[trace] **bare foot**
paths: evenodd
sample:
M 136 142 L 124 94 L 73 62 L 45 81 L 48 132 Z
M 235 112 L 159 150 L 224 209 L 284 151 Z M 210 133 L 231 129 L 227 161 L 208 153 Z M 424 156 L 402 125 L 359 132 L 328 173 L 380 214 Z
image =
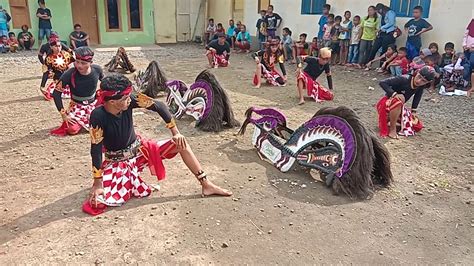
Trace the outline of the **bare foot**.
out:
M 303 100 L 300 100 L 298 104 L 298 105 L 302 105 L 305 104 L 304 98 Z
M 260 83 L 259 85 L 255 85 L 254 88 L 259 89 L 261 87 Z
M 474 91 L 474 87 L 472 87 L 472 88 L 468 90 L 466 95 L 467 97 L 471 97 L 471 96 Z
M 389 138 L 394 139 L 398 139 L 398 136 L 396 132 L 394 133 L 395 132 L 390 132 L 388 136 Z
M 203 180 L 201 184 L 202 186 L 202 195 L 205 196 L 215 195 L 226 196 L 231 196 L 233 193 L 230 191 L 222 188 L 214 184 L 210 181 L 206 179 L 204 180 Z

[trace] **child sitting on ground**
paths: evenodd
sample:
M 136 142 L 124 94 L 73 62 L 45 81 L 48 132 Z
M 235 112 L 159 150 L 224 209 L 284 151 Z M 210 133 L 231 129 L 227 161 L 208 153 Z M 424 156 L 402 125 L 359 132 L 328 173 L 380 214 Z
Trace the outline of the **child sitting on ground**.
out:
M 307 35 L 306 33 L 302 33 L 299 37 L 299 41 L 294 43 L 293 45 L 293 49 L 292 54 L 293 52 L 293 58 L 292 62 L 293 64 L 296 63 L 296 58 L 299 56 L 303 56 L 308 55 L 307 50 L 309 47 L 308 43 L 306 41 Z
M 393 76 L 400 76 L 408 73 L 409 63 L 409 62 L 406 56 L 407 56 L 407 49 L 404 47 L 400 47 L 398 50 L 398 54 L 394 60 L 390 63 L 389 62 L 388 67 L 390 71 Z
M 448 65 L 452 64 L 453 59 L 455 51 L 454 48 L 454 43 L 450 42 L 447 42 L 445 45 L 444 49 L 445 53 L 442 54 L 440 64 L 439 66 L 442 68 Z
M 430 51 L 435 60 L 436 64 L 436 65 L 440 65 L 439 64 L 441 60 L 441 56 L 438 51 L 439 49 L 438 43 L 432 42 L 429 46 Z
M 443 67 L 442 72 L 442 87 L 440 92 L 453 92 L 457 89 L 463 89 L 467 87 L 468 83 L 463 77 L 464 70 L 463 63 L 464 57 L 464 53 L 457 53 L 454 57 L 453 55 L 452 63 L 447 65 Z
M 9 35 L 8 44 L 10 51 L 10 52 L 15 53 L 17 52 L 19 45 L 19 44 L 14 32 L 10 32 Z
M 251 39 L 250 35 L 246 30 L 246 26 L 243 24 L 241 24 L 240 27 L 241 31 L 237 34 L 235 46 L 239 48 L 240 50 L 236 52 L 243 52 L 247 53 L 250 52 L 251 43 Z
M 378 57 L 374 58 L 374 59 L 367 63 L 367 66 L 365 70 L 367 71 L 371 69 L 371 65 L 376 61 L 383 61 L 383 63 L 381 67 L 376 69 L 378 73 L 382 73 L 389 70 L 387 68 L 390 63 L 397 57 L 396 46 L 392 44 L 393 45 L 389 45 L 386 52 Z
M 0 52 L 3 53 L 7 53 L 10 49 L 9 44 L 8 46 L 8 41 L 7 36 L 3 35 L 2 37 L 1 35 L 0 44 Z
M 309 54 L 310 56 L 317 57 L 318 55 L 319 50 L 318 43 L 318 38 L 316 37 L 315 36 L 312 40 L 311 45 L 310 43 Z
M 409 72 L 420 69 L 421 68 L 426 65 L 425 61 L 424 60 L 426 56 L 430 56 L 431 54 L 431 53 L 430 49 L 426 48 L 424 48 L 420 51 L 419 56 L 418 56 L 413 59 L 409 66 Z
M 211 40 L 213 40 L 216 29 L 216 27 L 214 23 L 214 19 L 212 18 L 211 17 L 208 21 L 208 25 L 206 29 L 204 41 L 205 43 L 203 44 L 207 45 Z

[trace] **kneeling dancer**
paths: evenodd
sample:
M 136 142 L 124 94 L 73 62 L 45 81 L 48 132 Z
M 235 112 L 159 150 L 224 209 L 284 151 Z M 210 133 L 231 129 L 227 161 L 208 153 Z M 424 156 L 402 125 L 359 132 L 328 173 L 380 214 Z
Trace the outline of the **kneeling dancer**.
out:
M 60 78 L 65 71 L 69 68 L 69 66 L 74 60 L 72 53 L 62 49 L 62 44 L 58 39 L 50 38 L 49 43 L 52 53 L 46 56 L 45 63 L 47 70 L 43 75 L 41 82 L 40 89 L 46 101 L 52 99 L 51 95 L 54 91 L 54 86 L 58 83 Z M 62 94 L 62 98 L 70 98 L 70 92 L 69 87 L 65 87 Z M 45 91 L 44 88 L 47 81 L 52 76 L 53 82 Z
M 226 36 L 222 33 L 217 33 L 218 39 L 210 42 L 206 47 L 207 53 L 206 51 L 206 56 L 208 59 L 209 64 L 211 68 L 227 67 L 229 63 L 230 53 L 230 44 L 226 40 Z
M 297 57 L 298 65 L 297 88 L 299 99 L 299 105 L 304 104 L 304 90 L 307 89 L 307 95 L 312 98 L 317 102 L 328 100 L 332 100 L 334 97 L 332 90 L 333 90 L 333 85 L 329 62 L 331 58 L 331 51 L 328 47 L 320 49 L 318 58 L 309 56 L 301 56 Z M 317 79 L 324 71 L 326 74 L 329 90 L 319 83 Z M 308 63 L 302 71 L 302 62 Z
M 91 214 L 97 214 L 103 211 L 106 206 L 120 206 L 132 197 L 145 197 L 151 194 L 151 189 L 139 176 L 145 166 L 149 167 L 152 174 L 160 180 L 165 179 L 165 170 L 162 160 L 172 158 L 179 152 L 185 164 L 201 184 L 203 196 L 214 195 L 230 196 L 232 193 L 215 185 L 208 180 L 197 159 L 186 141 L 185 137 L 181 135 L 166 105 L 140 93 L 136 96 L 131 94 L 132 90 L 132 84 L 129 79 L 119 73 L 104 78 L 101 82 L 101 97 L 105 103 L 93 111 L 91 115 L 91 151 L 94 182 L 88 199 L 83 206 L 83 210 Z M 171 131 L 172 139 L 158 142 L 147 140 L 136 135 L 134 129 L 132 112 L 133 108 L 145 108 L 158 113 L 166 123 L 166 127 Z M 105 152 L 105 161 L 101 160 L 103 148 Z
M 254 55 L 257 66 L 253 81 L 255 88 L 260 88 L 261 84 L 261 78 L 263 77 L 266 79 L 267 83 L 273 86 L 285 86 L 287 79 L 286 74 L 286 70 L 284 64 L 284 57 L 283 53 L 279 47 L 280 45 L 279 41 L 275 39 L 271 41 L 265 50 L 261 50 L 255 53 Z M 277 71 L 275 65 L 278 62 L 281 72 L 281 74 Z
M 386 94 L 377 104 L 377 108 L 379 119 L 380 136 L 385 137 L 387 136 L 391 138 L 397 139 L 397 123 L 399 123 L 399 134 L 405 136 L 412 136 L 422 129 L 422 125 L 415 113 L 423 94 L 424 89 L 428 89 L 435 78 L 436 71 L 431 66 L 424 66 L 411 74 L 388 78 L 379 83 Z M 410 110 L 404 106 L 405 104 L 413 95 L 412 108 Z
M 94 53 L 89 47 L 80 47 L 75 50 L 76 59 L 74 63 L 74 67 L 63 73 L 59 81 L 56 85 L 53 95 L 54 101 L 58 111 L 60 112 L 63 122 L 59 128 L 51 131 L 51 134 L 59 136 L 74 135 L 79 133 L 82 128 L 89 130 L 89 121 L 90 115 L 96 106 L 97 102 L 96 97 L 96 93 L 98 81 L 102 79 L 104 75 L 101 67 L 97 65 L 92 64 Z M 71 100 L 68 109 L 64 108 L 61 96 L 66 86 L 69 86 L 71 94 Z

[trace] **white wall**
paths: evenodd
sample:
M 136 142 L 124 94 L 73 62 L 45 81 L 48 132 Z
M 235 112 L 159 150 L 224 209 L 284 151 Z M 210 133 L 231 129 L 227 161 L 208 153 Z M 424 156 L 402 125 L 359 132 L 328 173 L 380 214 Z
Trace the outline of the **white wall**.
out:
M 461 44 L 465 29 L 474 15 L 474 0 L 432 0 L 429 17 L 427 19 L 435 29 L 423 35 L 423 43 L 425 47 L 431 42 L 437 42 L 442 50 L 446 42 L 450 41 L 455 43 L 457 52 L 462 50 Z M 292 30 L 294 39 L 297 39 L 298 35 L 303 32 L 307 33 L 309 41 L 316 35 L 319 29 L 318 22 L 321 15 L 301 15 L 301 0 L 272 0 L 270 4 L 274 5 L 275 12 L 279 14 L 283 19 L 281 28 L 288 27 Z M 326 2 L 332 6 L 331 13 L 342 16 L 345 10 L 350 10 L 353 16 L 358 15 L 362 16 L 367 15 L 367 8 L 380 2 L 389 6 L 390 0 L 329 0 Z M 255 35 L 256 31 L 255 25 L 256 21 L 259 17 L 257 10 L 258 0 L 245 0 L 244 21 L 248 26 L 249 32 Z M 397 18 L 397 24 L 401 29 L 410 18 Z M 406 33 L 398 39 L 398 45 L 404 46 L 406 39 Z

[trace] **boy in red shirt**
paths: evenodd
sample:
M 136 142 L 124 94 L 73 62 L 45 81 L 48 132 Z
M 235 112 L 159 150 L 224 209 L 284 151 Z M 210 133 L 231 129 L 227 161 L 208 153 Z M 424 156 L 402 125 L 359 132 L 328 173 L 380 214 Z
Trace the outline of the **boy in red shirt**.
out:
M 404 47 L 399 47 L 397 56 L 388 66 L 388 67 L 390 71 L 393 76 L 400 76 L 408 73 L 409 63 L 409 62 L 406 56 L 407 56 L 407 49 Z
M 10 48 L 10 52 L 16 53 L 17 50 L 19 46 L 18 40 L 16 38 L 15 33 L 11 32 L 9 34 L 9 38 L 7 42 L 7 43 Z

